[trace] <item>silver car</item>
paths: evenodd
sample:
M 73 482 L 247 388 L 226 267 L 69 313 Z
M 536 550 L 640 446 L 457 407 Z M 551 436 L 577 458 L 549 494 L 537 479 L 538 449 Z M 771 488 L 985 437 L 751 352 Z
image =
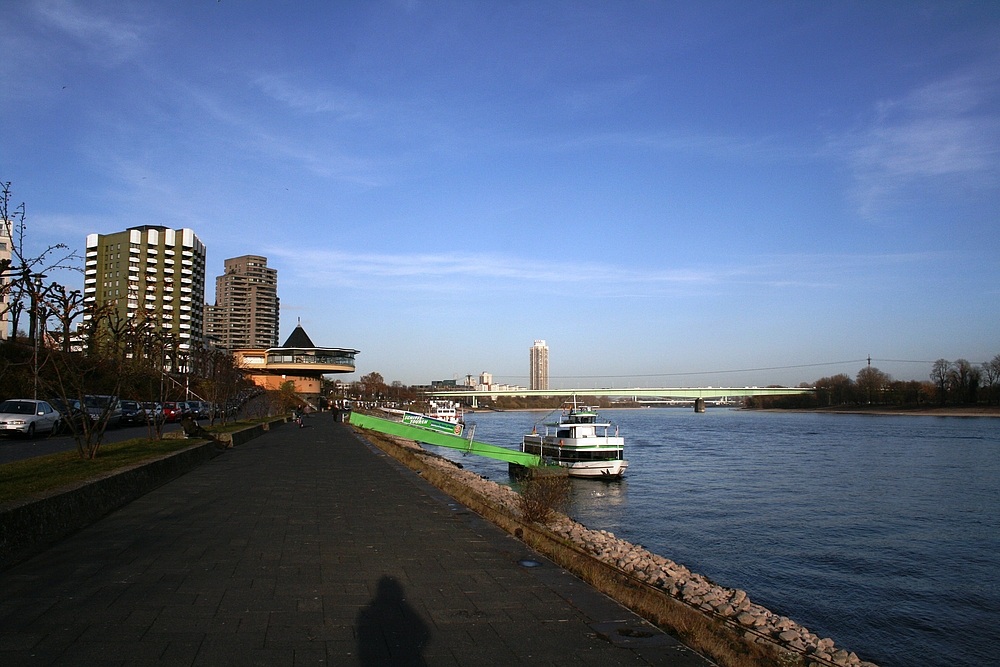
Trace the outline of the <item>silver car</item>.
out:
M 58 430 L 60 422 L 60 414 L 46 402 L 32 399 L 9 399 L 0 404 L 0 433 L 9 434 L 19 434 L 31 438 L 40 433 L 54 433 Z

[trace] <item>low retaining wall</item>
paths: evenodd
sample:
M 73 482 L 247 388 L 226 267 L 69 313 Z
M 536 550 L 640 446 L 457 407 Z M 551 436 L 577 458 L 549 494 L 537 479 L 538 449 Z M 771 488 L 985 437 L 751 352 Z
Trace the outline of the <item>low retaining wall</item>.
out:
M 231 433 L 224 433 L 216 436 L 216 441 L 220 443 L 226 443 L 226 447 L 237 446 L 255 438 L 259 437 L 269 430 L 283 425 L 287 422 L 287 418 L 280 418 L 272 421 L 262 423 L 252 427 Z
M 222 453 L 225 447 L 243 444 L 286 422 L 285 417 L 231 433 L 224 434 L 214 442 L 198 442 L 185 449 L 148 460 L 80 482 L 8 503 L 0 507 L 0 570 L 13 566 L 76 531 L 98 520 L 109 513 L 184 474 Z

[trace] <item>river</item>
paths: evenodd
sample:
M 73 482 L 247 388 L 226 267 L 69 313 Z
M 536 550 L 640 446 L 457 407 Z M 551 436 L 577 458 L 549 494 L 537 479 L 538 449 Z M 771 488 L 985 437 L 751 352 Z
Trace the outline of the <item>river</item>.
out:
M 751 599 L 883 667 L 977 665 L 998 664 L 1000 652 L 1000 418 L 978 418 L 767 413 L 714 409 L 699 415 L 688 409 L 607 410 L 601 414 L 619 426 L 631 466 L 621 482 L 574 480 L 569 515 L 592 529 L 604 529 L 682 564 L 726 587 L 746 589 Z M 537 411 L 469 414 L 466 421 L 476 424 L 475 440 L 514 447 L 544 414 Z M 510 484 L 505 463 L 432 447 L 493 481 Z

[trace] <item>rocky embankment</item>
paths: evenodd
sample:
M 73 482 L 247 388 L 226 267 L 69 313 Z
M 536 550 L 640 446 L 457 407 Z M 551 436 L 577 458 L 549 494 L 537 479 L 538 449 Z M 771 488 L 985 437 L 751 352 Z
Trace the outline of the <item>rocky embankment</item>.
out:
M 752 602 L 745 591 L 723 587 L 679 564 L 620 538 L 605 530 L 592 530 L 564 515 L 558 514 L 547 526 L 550 531 L 596 559 L 666 593 L 690 606 L 739 630 L 747 641 L 772 644 L 802 656 L 805 667 L 851 666 L 877 667 L 874 663 L 863 661 L 854 653 L 838 647 L 831 638 L 822 638 L 788 618 L 774 613 Z M 511 489 L 456 466 L 449 460 L 426 451 L 411 441 L 393 438 L 397 444 L 424 455 L 423 460 L 513 514 L 518 514 L 518 494 Z

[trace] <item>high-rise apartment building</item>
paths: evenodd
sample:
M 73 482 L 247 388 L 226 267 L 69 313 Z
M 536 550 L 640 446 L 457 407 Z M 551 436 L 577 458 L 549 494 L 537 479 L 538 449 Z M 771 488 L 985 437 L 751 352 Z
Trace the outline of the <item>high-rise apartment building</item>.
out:
M 530 349 L 530 361 L 529 388 L 533 390 L 545 390 L 549 389 L 548 348 L 544 340 L 535 340 L 533 345 Z
M 278 346 L 279 324 L 279 300 L 277 296 L 277 270 L 267 267 L 267 258 L 254 255 L 246 255 L 224 260 L 224 275 L 216 277 L 216 301 L 214 306 L 205 304 L 205 337 L 217 346 L 228 350 L 239 349 L 259 349 L 274 348 Z
M 87 235 L 84 293 L 85 304 L 91 312 L 84 315 L 85 320 L 91 319 L 93 308 L 111 304 L 120 318 L 152 320 L 161 332 L 175 335 L 182 351 L 200 348 L 203 343 L 203 313 L 206 247 L 191 229 L 171 229 L 161 226 L 145 225 L 108 235 L 93 234 Z

